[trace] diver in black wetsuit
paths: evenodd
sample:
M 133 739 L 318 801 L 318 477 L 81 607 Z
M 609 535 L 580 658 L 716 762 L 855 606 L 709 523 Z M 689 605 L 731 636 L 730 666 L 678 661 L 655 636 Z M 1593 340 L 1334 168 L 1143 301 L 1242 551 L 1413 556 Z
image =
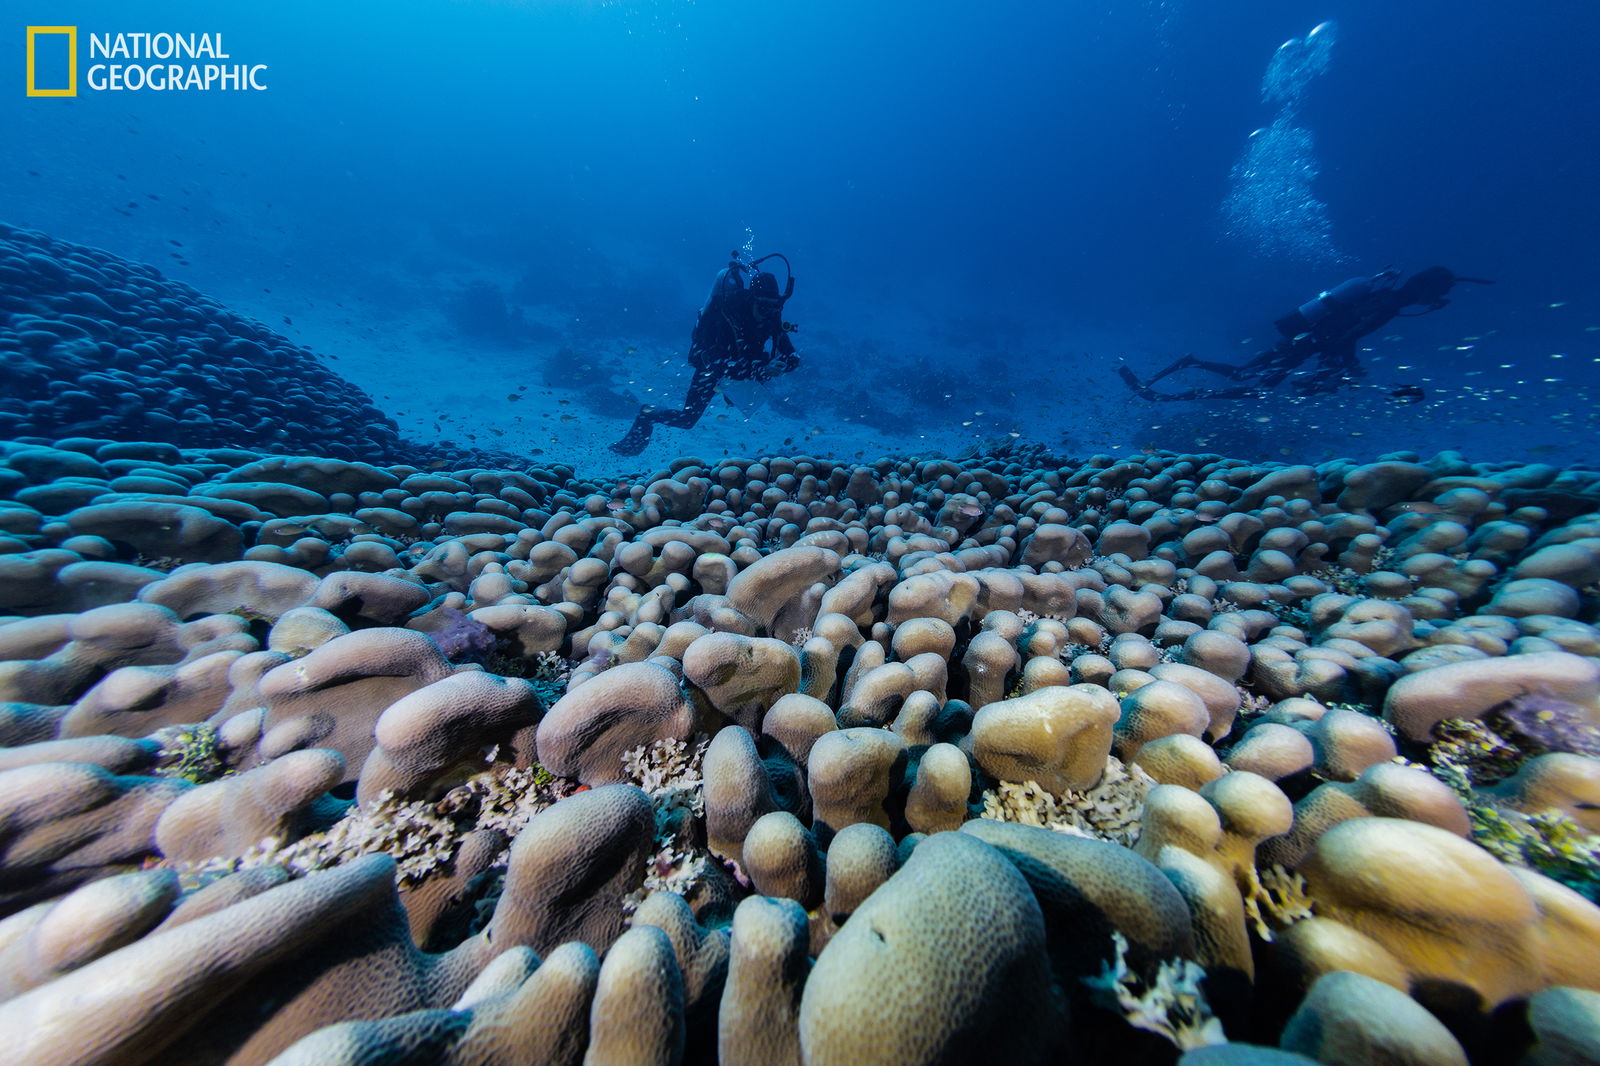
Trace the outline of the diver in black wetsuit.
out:
M 800 363 L 788 335 L 798 327 L 782 320 L 783 307 L 794 291 L 794 279 L 786 258 L 776 252 L 747 264 L 735 256 L 718 275 L 691 335 L 689 360 L 694 372 L 682 410 L 660 410 L 651 405 L 643 406 L 628 432 L 609 449 L 627 457 L 642 452 L 658 423 L 680 429 L 693 427 L 705 411 L 724 377 L 738 381 L 754 379 L 763 383 L 795 369 Z M 765 259 L 782 259 L 789 277 L 781 293 L 774 274 L 756 269 Z
M 1365 374 L 1356 357 L 1357 342 L 1398 317 L 1419 317 L 1447 306 L 1447 294 L 1455 283 L 1492 284 L 1488 280 L 1455 275 L 1445 267 L 1437 266 L 1421 271 L 1401 285 L 1398 271 L 1388 269 L 1370 278 L 1352 278 L 1285 315 L 1274 324 L 1283 337 L 1274 346 L 1243 365 L 1202 360 L 1190 354 L 1180 358 L 1143 383 L 1126 367 L 1118 367 L 1118 373 L 1131 390 L 1144 399 L 1168 401 L 1257 396 L 1294 375 L 1293 389 L 1304 397 L 1334 391 L 1340 384 Z M 1150 387 L 1168 375 L 1191 368 L 1219 375 L 1239 384 L 1214 388 L 1199 388 L 1176 393 L 1158 393 Z M 1421 390 L 1409 385 L 1392 394 L 1410 402 L 1422 398 Z M 1315 357 L 1317 365 L 1311 370 L 1300 369 Z M 1421 307 L 1419 311 L 1406 313 L 1407 307 Z

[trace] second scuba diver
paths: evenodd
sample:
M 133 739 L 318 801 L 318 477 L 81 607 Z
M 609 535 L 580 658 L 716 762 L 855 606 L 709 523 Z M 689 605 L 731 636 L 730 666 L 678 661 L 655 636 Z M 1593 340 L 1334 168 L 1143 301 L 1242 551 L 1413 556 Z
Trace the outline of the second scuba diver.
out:
M 1126 367 L 1118 367 L 1118 374 L 1131 390 L 1144 399 L 1164 401 L 1254 397 L 1294 376 L 1293 389 L 1302 396 L 1326 393 L 1364 373 L 1355 354 L 1358 341 L 1399 317 L 1419 317 L 1447 306 L 1447 294 L 1456 283 L 1492 284 L 1484 279 L 1460 276 L 1441 266 L 1426 268 L 1401 284 L 1398 271 L 1388 269 L 1374 276 L 1349 279 L 1275 321 L 1282 337 L 1273 347 L 1241 365 L 1209 361 L 1186 354 L 1143 383 Z M 1232 380 L 1235 385 L 1167 393 L 1154 391 L 1150 386 L 1170 375 L 1192 367 Z M 1415 401 L 1422 398 L 1421 389 L 1409 385 L 1393 393 L 1398 398 Z M 1301 369 L 1315 358 L 1313 369 Z M 1421 307 L 1419 311 L 1407 313 L 1407 307 Z

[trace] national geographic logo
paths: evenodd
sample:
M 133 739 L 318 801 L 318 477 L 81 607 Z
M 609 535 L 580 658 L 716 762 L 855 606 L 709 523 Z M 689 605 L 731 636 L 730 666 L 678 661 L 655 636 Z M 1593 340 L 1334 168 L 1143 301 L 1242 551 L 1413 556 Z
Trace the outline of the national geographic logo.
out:
M 26 95 L 44 97 L 76 96 L 77 38 L 76 27 L 46 26 L 29 26 L 26 31 Z M 65 38 L 67 61 L 66 85 L 59 88 L 39 88 L 37 77 L 37 40 L 42 35 Z
M 184 32 L 133 32 L 125 33 L 87 33 L 89 62 L 81 83 L 88 92 L 266 91 L 266 65 L 227 61 L 234 58 L 225 50 L 222 33 Z M 78 26 L 30 26 L 26 28 L 26 95 L 32 97 L 70 97 L 78 95 Z

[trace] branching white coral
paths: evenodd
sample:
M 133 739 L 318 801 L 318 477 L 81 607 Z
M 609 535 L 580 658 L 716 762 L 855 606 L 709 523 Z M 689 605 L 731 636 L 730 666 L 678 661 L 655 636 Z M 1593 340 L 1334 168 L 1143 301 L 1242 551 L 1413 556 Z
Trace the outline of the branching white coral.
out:
M 1264 713 L 1271 709 L 1275 702 L 1269 697 L 1254 693 L 1241 686 L 1236 686 L 1236 690 L 1239 694 L 1241 702 L 1240 714 L 1248 719 Z
M 367 854 L 386 853 L 397 859 L 400 887 L 415 885 L 451 862 L 464 836 L 481 829 L 496 829 L 512 839 L 537 813 L 571 792 L 573 785 L 538 767 L 521 768 L 501 766 L 473 777 L 437 803 L 425 801 L 401 802 L 387 791 L 368 804 L 354 807 L 328 829 L 289 843 L 269 837 L 239 856 L 217 857 L 181 867 L 184 874 L 199 878 L 267 865 L 282 865 L 295 877 L 346 863 Z
M 571 666 L 557 651 L 545 651 L 537 654 L 534 658 L 534 678 L 541 680 L 563 680 L 571 673 Z
M 177 777 L 200 785 L 233 774 L 219 748 L 217 729 L 208 725 L 175 725 L 162 728 L 151 735 L 161 745 L 157 755 L 158 764 L 153 771 L 156 776 Z
M 535 656 L 533 670 L 529 679 L 540 699 L 547 706 L 552 705 L 565 694 L 573 671 L 573 664 L 562 658 L 558 652 L 546 651 Z
M 1114 637 L 1108 632 L 1094 645 L 1075 642 L 1069 642 L 1063 645 L 1057 654 L 1057 658 L 1070 665 L 1078 658 L 1085 655 L 1104 655 L 1109 652 Z
M 1278 865 L 1273 865 L 1262 871 L 1251 868 L 1249 872 L 1249 882 L 1242 894 L 1246 917 L 1262 940 L 1271 943 L 1275 938 L 1275 932 L 1312 916 L 1312 901 L 1306 891 L 1306 883 L 1303 877 Z
M 1162 960 L 1154 978 L 1148 981 L 1131 971 L 1126 960 L 1128 942 L 1120 932 L 1112 932 L 1115 954 L 1097 977 L 1082 979 L 1091 989 L 1097 1004 L 1120 1012 L 1132 1026 L 1159 1034 L 1181 1049 L 1185 1050 L 1228 1042 L 1221 1024 L 1212 1014 L 1200 983 L 1205 975 L 1202 968 L 1188 959 Z
M 632 781 L 651 796 L 676 791 L 692 791 L 696 794 L 695 807 L 697 814 L 703 814 L 703 803 L 698 799 L 702 780 L 701 767 L 710 738 L 699 737 L 693 746 L 682 740 L 666 739 L 630 750 L 622 758 L 624 771 Z
M 227 873 L 269 865 L 281 865 L 296 877 L 343 864 L 368 853 L 388 853 L 398 862 L 398 882 L 403 886 L 418 883 L 454 856 L 458 826 L 427 803 L 402 803 L 386 792 L 368 805 L 354 808 L 327 830 L 287 844 L 275 837 L 266 838 L 239 857 L 218 857 L 187 866 L 184 872 L 199 875 Z
M 706 872 L 708 859 L 705 854 L 696 852 L 693 848 L 677 846 L 669 844 L 656 852 L 647 868 L 645 878 L 638 895 L 639 901 L 656 891 L 673 892 L 688 898 L 693 892 L 698 881 Z M 625 903 L 625 908 L 630 911 L 638 905 Z
M 1034 780 L 1021 783 L 1000 782 L 997 788 L 983 791 L 983 811 L 981 817 L 993 820 L 1043 827 L 1071 835 L 1094 837 L 1093 833 L 1075 811 L 1044 790 Z
M 494 772 L 478 775 L 464 783 L 447 798 L 464 804 L 477 800 L 477 815 L 472 830 L 487 829 L 499 830 L 512 839 L 537 814 L 567 794 L 570 787 L 539 766 L 525 768 L 503 767 Z
M 1140 832 L 1140 819 L 1146 795 L 1156 782 L 1138 765 L 1127 766 L 1113 756 L 1109 758 L 1100 781 L 1094 788 L 1058 796 L 1049 793 L 1032 780 L 1023 783 L 1000 782 L 998 788 L 984 791 L 982 817 L 1044 827 L 1063 833 L 1097 838 L 1128 846 L 1136 842 Z
M 623 902 L 629 914 L 653 891 L 669 891 L 690 899 L 712 860 L 699 843 L 694 829 L 696 822 L 704 818 L 702 763 L 710 738 L 699 736 L 693 744 L 670 738 L 631 750 L 623 755 L 623 768 L 628 777 L 649 795 L 655 811 L 655 850 L 647 864 L 643 885 Z

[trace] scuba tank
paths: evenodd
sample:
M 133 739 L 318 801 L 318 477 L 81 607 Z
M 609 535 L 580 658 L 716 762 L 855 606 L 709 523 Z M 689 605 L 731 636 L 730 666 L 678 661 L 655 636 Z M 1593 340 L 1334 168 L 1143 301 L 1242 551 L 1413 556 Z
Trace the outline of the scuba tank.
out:
M 1357 277 L 1348 279 L 1331 290 L 1326 290 L 1275 322 L 1275 327 L 1287 338 L 1292 339 L 1311 331 L 1336 311 L 1353 305 L 1379 289 L 1392 288 L 1399 273 L 1391 268 L 1371 277 Z
M 705 369 L 707 359 L 718 345 L 719 328 L 730 323 L 724 307 L 731 295 L 745 289 L 744 275 L 745 265 L 734 251 L 732 260 L 716 276 L 707 299 L 698 316 L 691 335 L 691 347 L 688 361 L 693 369 Z
M 769 294 L 777 297 L 777 279 L 772 273 L 758 270 L 760 264 L 770 259 L 779 259 L 784 263 L 787 279 L 780 300 L 783 304 L 793 295 L 795 280 L 786 257 L 780 253 L 772 253 L 746 263 L 735 250 L 727 266 L 718 274 L 702 314 L 733 292 L 746 289 L 753 290 L 761 288 L 763 297 Z
M 795 280 L 786 257 L 779 253 L 772 253 L 748 263 L 744 262 L 736 251 L 726 267 L 718 273 L 707 300 L 700 313 L 702 319 L 714 310 L 721 310 L 724 303 L 736 293 L 749 291 L 758 299 L 778 301 L 778 312 L 792 295 L 795 287 Z M 760 264 L 774 258 L 782 260 L 786 269 L 787 280 L 780 297 L 775 274 L 758 270 Z
M 726 357 L 725 349 L 731 344 L 735 350 L 727 369 L 728 375 L 736 380 L 746 380 L 757 371 L 754 354 L 746 350 L 746 328 L 758 319 L 772 322 L 776 329 L 785 332 L 792 328 L 782 321 L 782 308 L 794 292 L 795 280 L 787 258 L 775 252 L 746 263 L 735 250 L 726 267 L 718 273 L 691 336 L 690 365 L 698 370 L 705 368 L 707 359 L 716 355 Z M 780 294 L 775 274 L 759 270 L 760 264 L 774 258 L 783 261 L 788 279 Z

